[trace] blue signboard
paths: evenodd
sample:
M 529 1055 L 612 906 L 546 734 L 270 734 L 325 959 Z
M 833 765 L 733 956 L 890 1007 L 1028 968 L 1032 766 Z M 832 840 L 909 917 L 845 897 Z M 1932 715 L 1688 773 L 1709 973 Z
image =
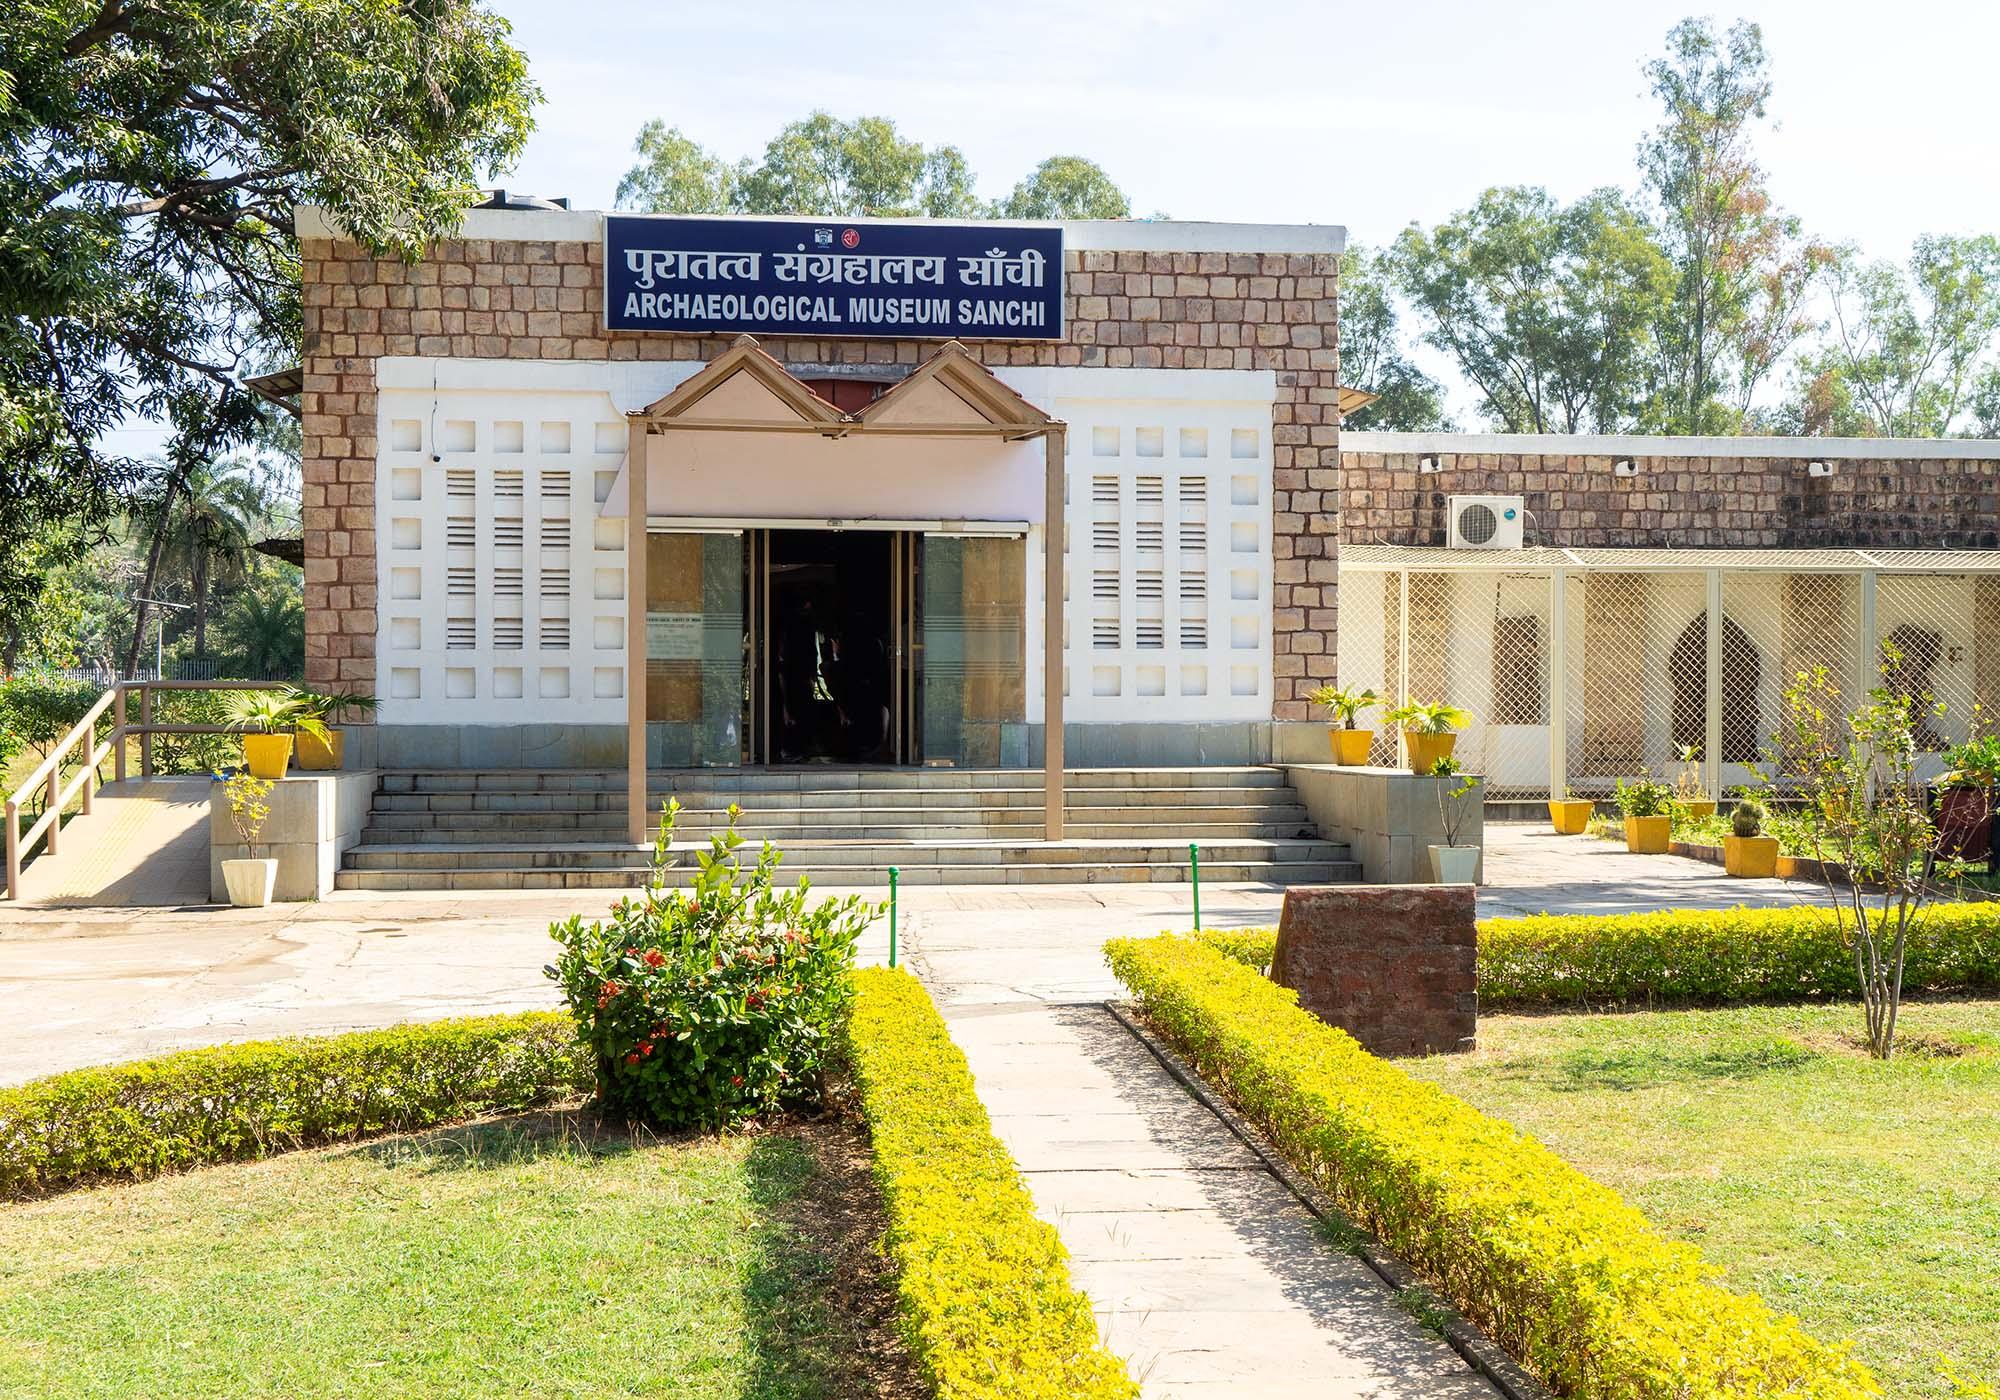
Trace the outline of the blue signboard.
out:
M 605 221 L 606 325 L 608 329 L 710 334 L 754 333 L 811 337 L 870 337 L 1055 340 L 1063 337 L 1062 229 L 996 223 L 939 224 L 896 221 L 782 220 L 609 215 Z

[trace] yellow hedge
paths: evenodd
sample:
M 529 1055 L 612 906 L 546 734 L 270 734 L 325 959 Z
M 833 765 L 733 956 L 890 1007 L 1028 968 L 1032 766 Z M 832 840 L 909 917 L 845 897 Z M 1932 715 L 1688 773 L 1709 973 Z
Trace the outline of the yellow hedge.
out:
M 1184 937 L 1166 936 L 1108 944 L 1112 968 L 1141 1003 L 1148 1020 L 1352 1215 L 1441 1288 L 1457 1307 L 1560 1394 L 1598 1400 L 1736 1400 L 1781 1395 L 1802 1400 L 1854 1400 L 1881 1393 L 1871 1376 L 1841 1348 L 1821 1344 L 1758 1299 L 1724 1290 L 1693 1247 L 1661 1238 L 1637 1210 L 1529 1137 L 1364 1051 L 1352 1038 L 1297 1007 L 1295 995 L 1237 961 Z
M 848 1051 L 873 1143 L 874 1169 L 890 1222 L 885 1244 L 897 1263 L 904 1330 L 941 1400 L 1127 1400 L 1139 1393 L 1120 1360 L 1100 1348 L 1088 1299 L 1070 1284 L 1065 1253 L 1053 1229 L 1036 1218 L 1012 1158 L 994 1136 L 966 1063 L 925 991 L 907 972 L 867 968 L 855 974 L 856 996 L 848 1027 Z
M 1617 915 L 1545 915 L 1481 920 L 1478 926 L 1478 979 L 1481 1007 L 1664 1003 L 1685 1004 L 1859 998 L 1854 952 L 1826 907 L 1809 904 L 1773 909 L 1679 910 Z M 1908 945 L 1904 986 L 1912 991 L 1987 990 L 2000 988 L 2000 902 L 1941 903 L 1928 909 Z M 1245 965 L 1267 970 L 1277 935 L 1269 928 L 1203 931 L 1196 939 Z

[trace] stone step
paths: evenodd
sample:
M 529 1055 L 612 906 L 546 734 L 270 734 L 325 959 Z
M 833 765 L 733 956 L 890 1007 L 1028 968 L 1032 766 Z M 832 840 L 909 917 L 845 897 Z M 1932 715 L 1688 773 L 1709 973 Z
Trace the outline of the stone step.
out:
M 919 768 L 845 769 L 811 767 L 794 769 L 751 768 L 747 769 L 654 770 L 649 773 L 648 791 L 660 794 L 795 792 L 968 789 L 1042 791 L 1042 779 L 1039 770 Z M 623 770 L 515 770 L 391 770 L 381 773 L 380 787 L 383 792 L 625 792 L 626 780 Z M 1188 787 L 1283 787 L 1286 781 L 1281 769 L 1266 767 L 1072 768 L 1064 774 L 1068 789 Z
M 914 829 L 957 827 L 1004 836 L 1009 831 L 1039 831 L 1043 821 L 1041 808 L 960 809 L 907 807 L 743 812 L 737 828 L 746 834 L 822 834 L 830 827 L 908 827 Z M 368 828 L 379 831 L 524 832 L 545 833 L 594 832 L 623 833 L 626 814 L 621 810 L 527 812 L 478 808 L 468 811 L 391 809 L 373 811 Z M 1258 805 L 1081 808 L 1065 813 L 1068 825 L 1158 829 L 1168 838 L 1181 828 L 1244 826 L 1307 826 L 1311 822 L 1303 805 L 1274 803 Z M 728 825 L 726 812 L 710 810 L 681 812 L 675 827 L 682 834 L 720 831 Z
M 1186 863 L 1186 844 L 1173 842 L 1066 840 L 1058 843 L 1006 841 L 796 842 L 786 849 L 787 863 L 801 868 L 898 867 L 902 868 L 1040 865 L 1079 867 L 1154 864 L 1181 869 Z M 353 870 L 595 869 L 641 871 L 649 864 L 644 849 L 623 842 L 517 843 L 441 846 L 418 843 L 370 843 L 353 846 L 344 855 L 344 867 Z M 1346 845 L 1315 839 L 1228 840 L 1203 843 L 1203 863 L 1342 863 L 1351 857 Z M 677 842 L 673 849 L 691 871 L 702 845 Z
M 929 811 L 995 812 L 1015 811 L 1027 814 L 1023 819 L 1039 821 L 1044 795 L 1037 790 L 896 790 L 681 796 L 686 812 L 723 812 L 733 801 L 747 813 L 810 812 L 919 808 Z M 624 815 L 624 792 L 380 792 L 373 797 L 374 811 L 497 812 L 597 812 Z M 1296 792 L 1288 787 L 1229 788 L 1201 787 L 1174 789 L 1120 789 L 1065 791 L 1066 812 L 1101 809 L 1275 806 L 1289 810 L 1300 806 Z M 657 813 L 668 795 L 655 794 L 648 809 Z
M 364 891 L 437 891 L 517 889 L 637 890 L 646 874 L 640 869 L 563 869 L 514 867 L 481 869 L 341 870 L 335 873 L 336 889 Z M 996 864 L 914 866 L 899 864 L 901 884 L 1057 885 L 1131 883 L 1186 883 L 1185 866 L 1139 863 L 1074 865 Z M 1360 865 L 1347 861 L 1309 861 L 1212 863 L 1203 859 L 1203 883 L 1281 885 L 1355 883 L 1363 878 Z M 888 888 L 887 866 L 814 866 L 789 862 L 780 867 L 780 882 L 789 886 L 804 877 L 817 887 Z M 670 886 L 690 884 L 694 871 L 678 870 L 669 873 Z
M 1070 823 L 1065 826 L 1065 838 L 1078 840 L 1199 842 L 1249 840 L 1312 839 L 1310 824 L 1246 822 L 1164 825 L 1157 823 Z M 622 834 L 622 825 L 556 830 L 533 827 L 508 829 L 400 827 L 377 821 L 364 832 L 360 846 L 414 844 L 467 848 L 531 834 L 541 834 L 552 847 Z M 1040 838 L 1040 824 L 1021 829 L 919 823 L 900 825 L 818 824 L 810 829 L 812 840 L 874 843 L 928 841 L 983 842 Z M 801 830 L 743 827 L 738 829 L 748 843 L 769 840 L 787 850 L 801 843 Z M 682 841 L 705 834 L 682 825 L 676 838 Z

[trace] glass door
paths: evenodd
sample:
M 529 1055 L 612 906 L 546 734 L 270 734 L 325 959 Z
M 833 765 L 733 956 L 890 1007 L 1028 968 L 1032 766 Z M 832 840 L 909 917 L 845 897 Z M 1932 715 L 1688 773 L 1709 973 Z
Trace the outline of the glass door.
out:
M 916 568 L 912 591 L 915 600 L 913 674 L 914 721 L 920 761 L 927 765 L 979 768 L 1024 766 L 1028 763 L 1026 715 L 1026 551 L 1024 538 L 927 534 L 913 537 Z
M 646 579 L 646 695 L 648 763 L 655 767 L 735 766 L 743 762 L 746 640 L 744 538 L 740 533 L 653 532 L 649 534 Z

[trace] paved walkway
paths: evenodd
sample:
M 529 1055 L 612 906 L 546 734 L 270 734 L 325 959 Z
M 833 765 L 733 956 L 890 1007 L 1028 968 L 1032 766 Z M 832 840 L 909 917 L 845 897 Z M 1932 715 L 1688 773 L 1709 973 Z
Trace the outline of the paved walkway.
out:
M 1485 829 L 1488 884 L 1479 889 L 1478 906 L 1481 917 L 1548 912 L 1571 913 L 1614 913 L 1672 908 L 1724 908 L 1740 905 L 1771 907 L 1824 898 L 1824 889 L 1808 881 L 1730 879 L 1720 866 L 1674 855 L 1631 855 L 1621 843 L 1582 836 L 1556 835 L 1546 823 L 1489 824 Z
M 74 817 L 59 834 L 58 852 L 33 859 L 22 872 L 24 904 L 150 906 L 207 902 L 210 870 L 208 798 L 212 780 L 204 777 L 132 778 L 103 785 L 94 798 L 94 812 L 87 818 Z

